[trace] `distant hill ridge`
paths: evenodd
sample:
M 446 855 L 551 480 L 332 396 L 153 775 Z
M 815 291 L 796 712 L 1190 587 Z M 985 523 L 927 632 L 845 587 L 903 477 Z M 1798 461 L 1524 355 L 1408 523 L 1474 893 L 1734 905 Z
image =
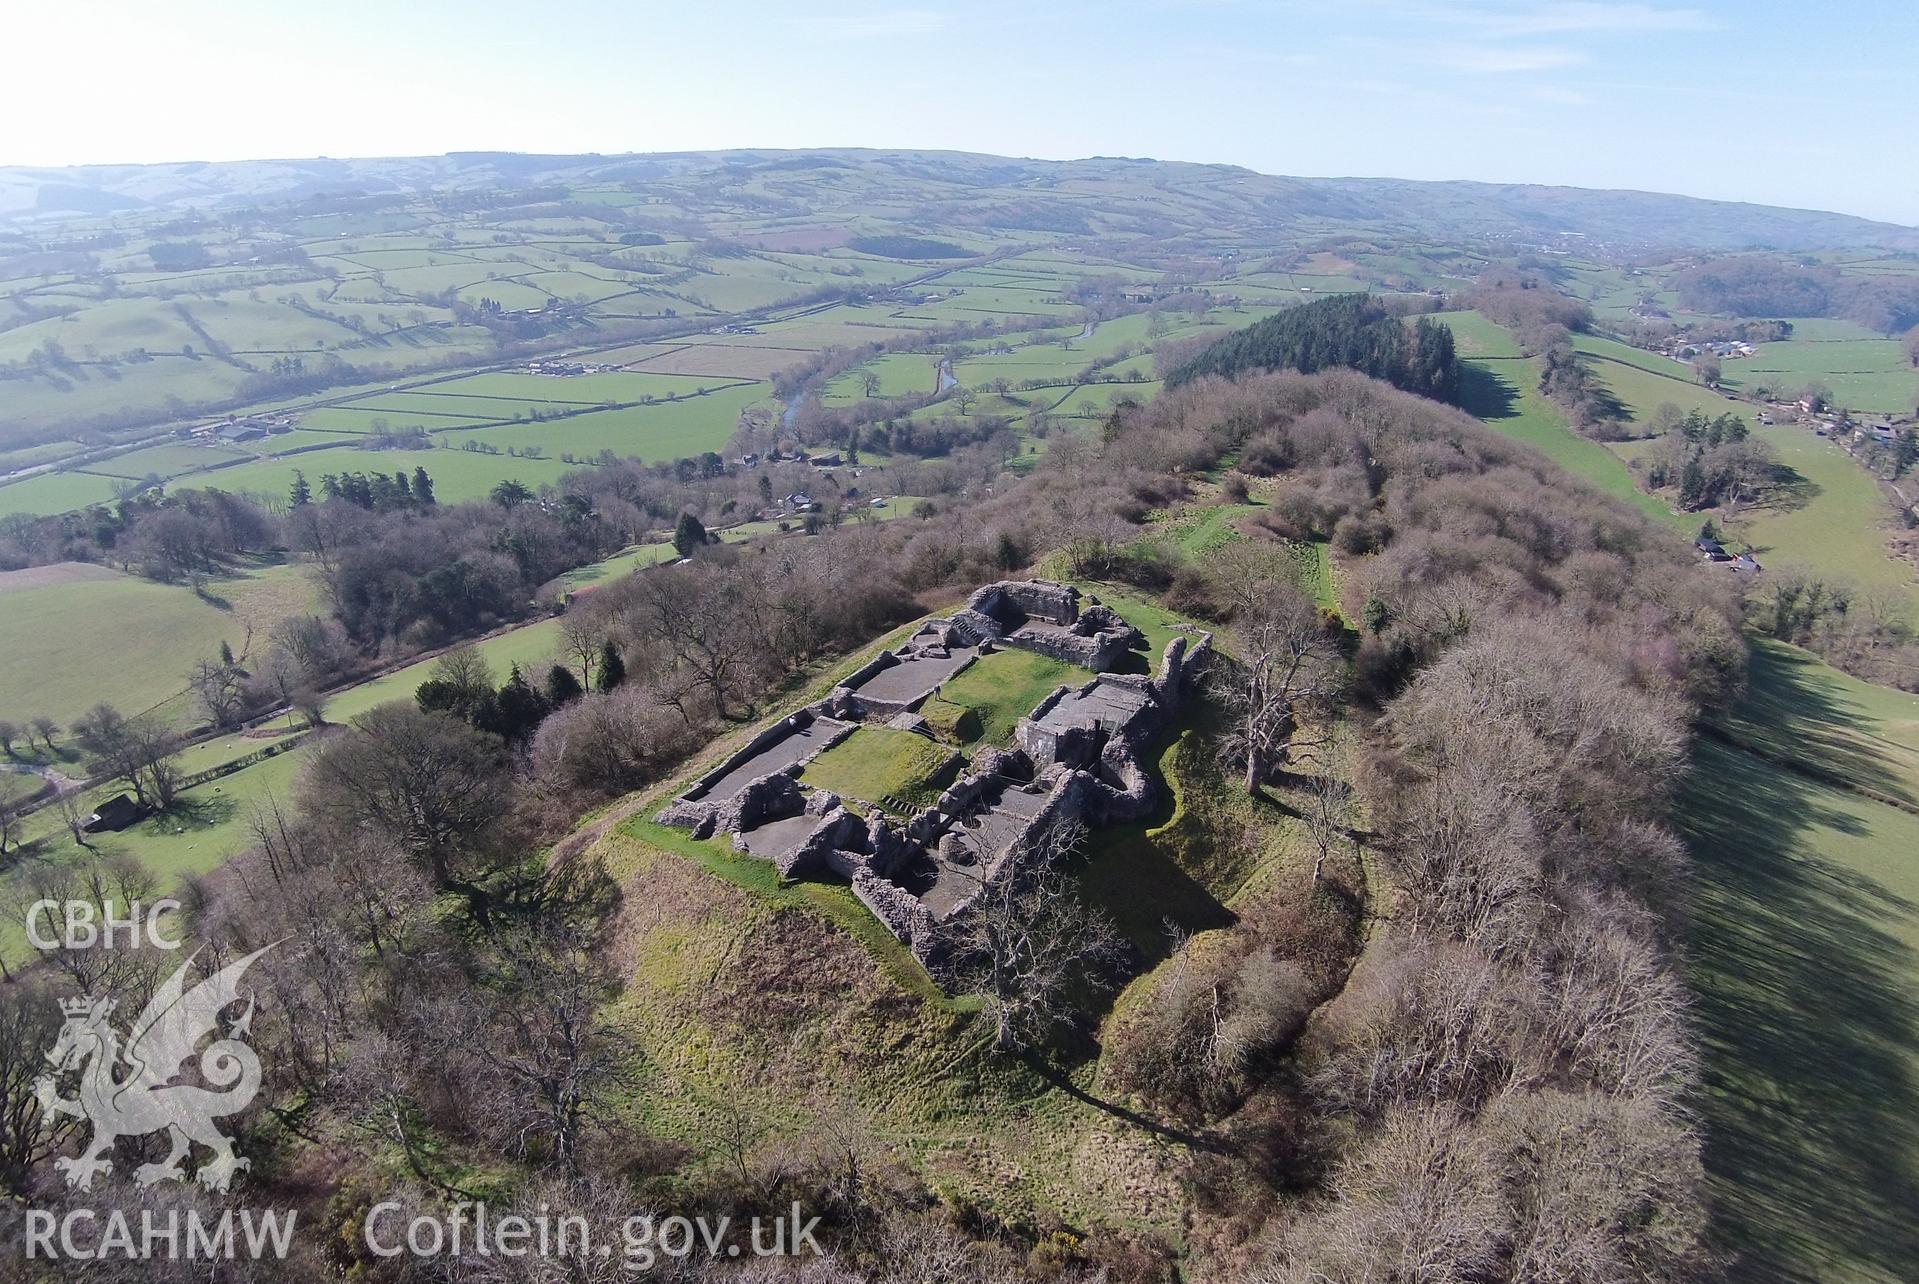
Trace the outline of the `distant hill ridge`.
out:
M 1241 167 L 1115 157 L 1047 161 L 939 151 L 836 149 L 805 151 L 743 149 L 729 151 L 610 155 L 554 155 L 466 151 L 439 156 L 355 159 L 327 158 L 43 168 L 0 165 L 0 222 L 19 223 L 139 211 L 178 213 L 286 203 L 323 195 L 379 195 L 662 179 L 710 173 L 718 182 L 745 182 L 761 172 L 848 207 L 881 190 L 889 175 L 941 183 L 951 195 L 946 207 L 928 211 L 981 226 L 1071 233 L 1080 203 L 1075 184 L 1137 184 L 1139 219 L 1164 218 L 1169 196 L 1219 232 L 1310 232 L 1328 221 L 1398 233 L 1537 241 L 1570 236 L 1611 243 L 1697 250 L 1858 248 L 1919 251 L 1919 229 L 1833 213 L 1633 191 L 1456 181 L 1430 182 L 1383 178 L 1300 178 L 1259 174 Z M 1009 186 L 1020 192 L 1016 209 L 1005 202 Z

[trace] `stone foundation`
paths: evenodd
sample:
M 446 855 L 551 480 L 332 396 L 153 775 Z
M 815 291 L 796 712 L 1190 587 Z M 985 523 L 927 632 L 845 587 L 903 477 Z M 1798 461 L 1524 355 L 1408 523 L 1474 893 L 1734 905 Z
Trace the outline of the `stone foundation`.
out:
M 983 647 L 994 644 L 1018 647 L 1104 673 L 1120 664 L 1130 651 L 1144 645 L 1144 637 L 1109 608 L 1096 603 L 1082 611 L 1077 588 L 1047 581 L 1002 581 L 977 590 L 950 623 L 962 634 Z
M 1094 602 L 1082 609 L 1077 588 L 1045 581 L 1007 582 L 984 586 L 952 618 L 925 625 L 898 651 L 882 651 L 813 707 L 765 729 L 658 815 L 662 823 L 684 826 L 701 838 L 727 832 L 742 850 L 752 830 L 781 823 L 759 846 L 785 879 L 831 872 L 848 879 L 861 902 L 930 969 L 938 970 L 951 944 L 952 925 L 1064 822 L 1096 826 L 1137 821 L 1151 812 L 1157 797 L 1146 757 L 1153 742 L 1174 718 L 1211 654 L 1211 635 L 1171 640 L 1151 677 L 1110 673 L 1144 638 L 1107 606 Z M 1098 676 L 1079 685 L 1055 688 L 1017 725 L 1015 750 L 983 749 L 937 801 L 900 825 L 879 813 L 862 819 L 828 791 L 806 789 L 796 780 L 806 762 L 853 730 L 837 728 L 802 758 L 745 784 L 729 799 L 707 799 L 711 786 L 821 715 L 924 731 L 913 711 L 939 684 L 904 701 L 861 696 L 857 688 L 912 658 L 947 660 L 955 649 L 972 646 L 987 654 L 996 645 L 1017 646 L 1085 666 Z M 895 880 L 925 860 L 933 862 L 930 889 L 939 913 Z M 799 817 L 818 817 L 808 829 Z

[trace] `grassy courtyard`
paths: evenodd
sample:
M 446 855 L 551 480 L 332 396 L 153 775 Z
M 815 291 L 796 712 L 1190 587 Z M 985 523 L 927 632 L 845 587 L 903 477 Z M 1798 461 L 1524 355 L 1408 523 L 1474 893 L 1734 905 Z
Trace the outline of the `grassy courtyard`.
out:
M 1066 662 L 1019 649 L 1004 648 L 982 657 L 942 686 L 939 693 L 923 705 L 920 713 L 937 728 L 964 744 L 1009 745 L 1019 719 L 1029 714 L 1034 706 L 1057 686 L 1084 680 L 1089 674 Z
M 908 812 L 932 803 L 951 780 L 952 750 L 916 733 L 863 725 L 808 764 L 801 778 L 804 784 L 853 799 L 881 805 L 892 811 Z

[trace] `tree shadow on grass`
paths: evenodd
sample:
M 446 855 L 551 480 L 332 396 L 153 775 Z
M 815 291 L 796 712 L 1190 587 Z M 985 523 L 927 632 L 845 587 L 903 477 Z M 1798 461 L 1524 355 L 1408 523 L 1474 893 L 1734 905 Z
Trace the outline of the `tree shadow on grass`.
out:
M 224 795 L 211 794 L 204 796 L 182 796 L 167 810 L 141 822 L 141 828 L 159 834 L 173 834 L 183 831 L 196 831 L 214 828 L 230 822 L 240 809 L 238 800 Z
M 1030 1055 L 1025 1058 L 1027 1066 L 1051 1087 L 1102 1112 L 1161 1138 L 1193 1149 L 1216 1154 L 1233 1154 L 1235 1149 L 1217 1136 L 1177 1128 L 1114 1102 L 1101 1098 L 1081 1087 L 1063 1070 L 1042 1055 Z
M 1860 725 L 1861 717 L 1823 675 L 1829 672 L 1821 662 L 1792 648 L 1762 644 L 1752 648 L 1749 688 L 1736 710 L 1717 724 L 1726 739 L 1741 747 L 1753 746 L 1783 767 L 1837 786 L 1869 791 L 1911 806 L 1919 806 L 1919 799 L 1907 774 L 1876 749 Z
M 1706 1162 L 1716 1204 L 1716 1239 L 1739 1258 L 1731 1276 L 1747 1282 L 1907 1276 L 1919 1257 L 1919 1235 L 1910 1213 L 1919 1203 L 1919 1009 L 1914 997 L 1919 957 L 1899 932 L 1913 919 L 1912 903 L 1817 850 L 1819 828 L 1857 835 L 1868 832 L 1858 809 L 1880 807 L 1716 741 L 1696 745 L 1697 771 L 1681 801 L 1680 816 L 1696 856 L 1696 925 L 1689 964 L 1705 1058 Z
M 1509 379 L 1474 361 L 1460 363 L 1458 404 L 1467 413 L 1484 420 L 1496 420 L 1516 417 L 1518 413 L 1519 391 Z
M 1803 509 L 1823 494 L 1823 487 L 1805 476 L 1789 465 L 1782 463 L 1773 468 L 1758 498 L 1750 504 L 1751 508 L 1776 512 L 1789 512 Z

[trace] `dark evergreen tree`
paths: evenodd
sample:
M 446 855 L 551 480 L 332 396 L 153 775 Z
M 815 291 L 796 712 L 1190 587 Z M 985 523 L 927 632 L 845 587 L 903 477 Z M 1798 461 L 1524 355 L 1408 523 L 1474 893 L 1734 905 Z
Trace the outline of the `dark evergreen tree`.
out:
M 509 510 L 531 501 L 534 497 L 533 492 L 516 479 L 507 479 L 496 484 L 489 493 L 491 500 L 502 508 Z
M 690 513 L 683 512 L 679 519 L 673 539 L 674 547 L 682 558 L 689 557 L 697 550 L 704 547 L 708 541 L 708 534 L 702 523 Z
M 616 688 L 625 680 L 626 670 L 617 644 L 610 638 L 603 643 L 597 673 L 597 687 L 602 692 L 610 691 Z
M 1186 361 L 1167 377 L 1168 388 L 1208 374 L 1231 378 L 1253 370 L 1292 369 L 1310 373 L 1330 367 L 1348 367 L 1420 395 L 1451 401 L 1458 397 L 1458 362 L 1451 328 L 1423 317 L 1411 324 L 1369 296 L 1354 294 L 1334 297 L 1286 310 L 1224 337 Z
M 565 665 L 555 664 L 550 669 L 547 677 L 546 694 L 550 706 L 556 708 L 568 703 L 582 695 L 584 690 L 580 682 Z
M 1679 485 L 1679 500 L 1682 508 L 1693 509 L 1701 504 L 1707 490 L 1706 477 L 1699 454 L 1695 452 L 1683 468 Z
M 290 505 L 295 508 L 305 506 L 311 502 L 312 492 L 302 470 L 296 469 L 290 493 Z
M 533 732 L 549 711 L 548 701 L 527 682 L 516 663 L 494 700 L 497 725 L 491 728 L 511 742 L 522 740 Z
M 424 466 L 416 466 L 413 475 L 413 497 L 418 504 L 425 506 L 434 504 L 435 500 L 432 481 Z

